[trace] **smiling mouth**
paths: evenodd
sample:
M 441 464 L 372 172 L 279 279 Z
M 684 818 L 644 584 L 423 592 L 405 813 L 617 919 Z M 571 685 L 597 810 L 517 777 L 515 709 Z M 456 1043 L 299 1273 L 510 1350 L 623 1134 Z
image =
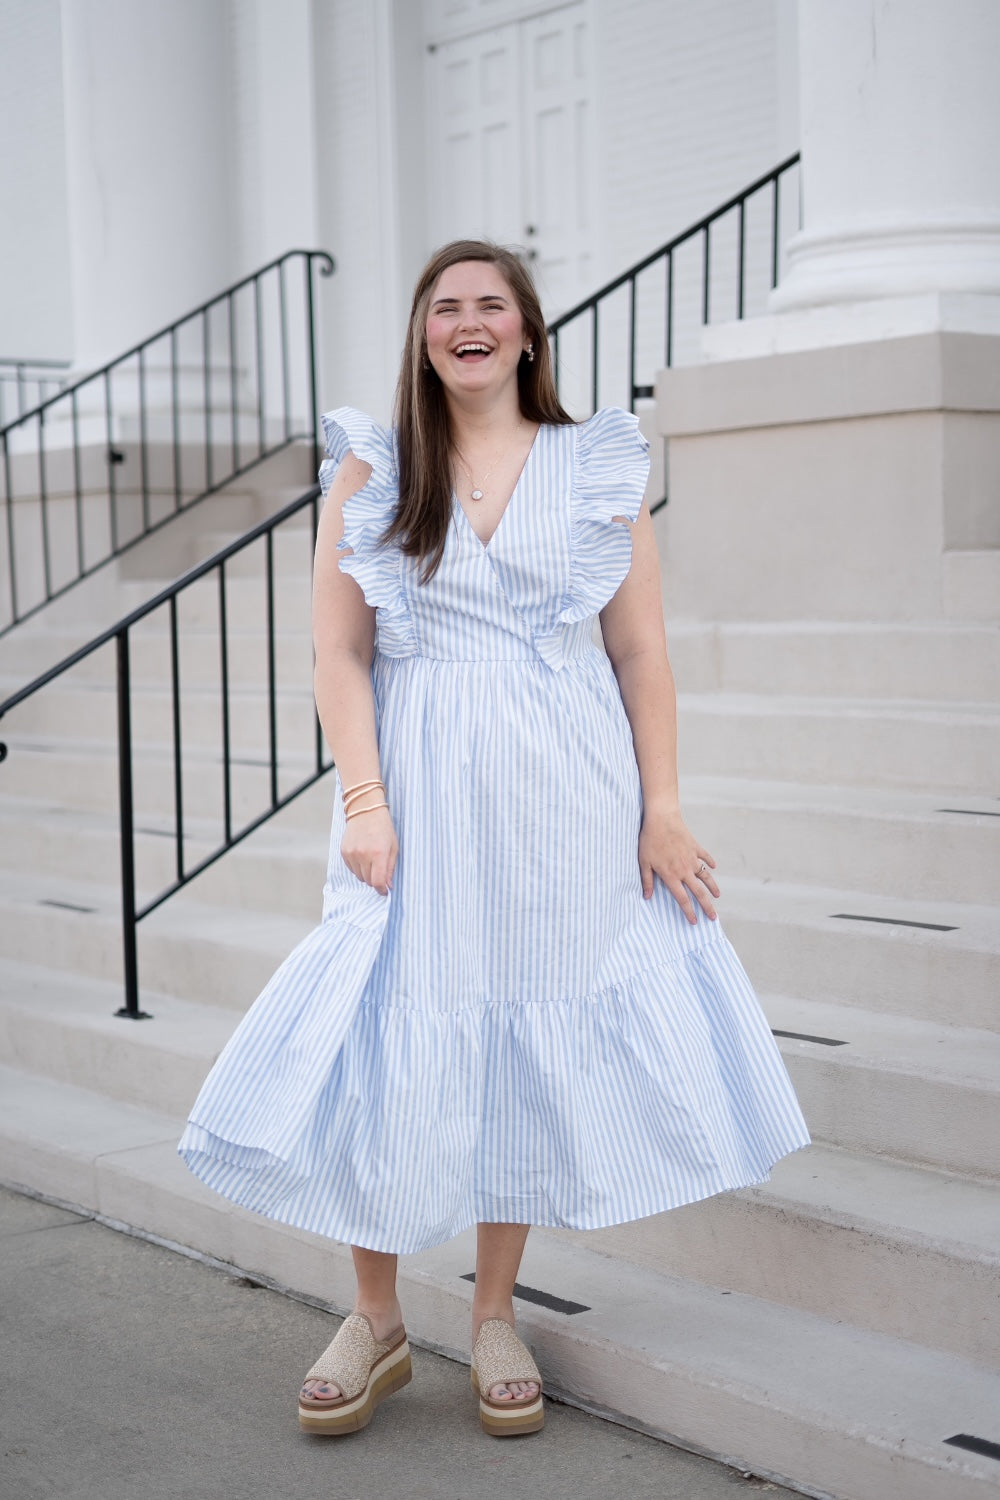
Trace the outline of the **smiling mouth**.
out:
M 469 342 L 458 345 L 453 352 L 460 359 L 465 359 L 478 356 L 487 356 L 492 352 L 489 347 L 482 343 L 476 342 Z

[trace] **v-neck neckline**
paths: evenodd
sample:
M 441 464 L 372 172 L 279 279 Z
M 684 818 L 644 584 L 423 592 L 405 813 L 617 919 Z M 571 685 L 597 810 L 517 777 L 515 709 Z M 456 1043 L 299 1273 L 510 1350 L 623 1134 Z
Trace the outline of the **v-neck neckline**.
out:
M 457 493 L 453 490 L 453 501 L 460 513 L 471 536 L 485 554 L 489 553 L 494 542 L 515 502 L 527 474 L 537 447 L 545 424 L 540 423 L 507 501 L 492 532 L 486 542 L 481 538 L 475 529 L 470 518 Z

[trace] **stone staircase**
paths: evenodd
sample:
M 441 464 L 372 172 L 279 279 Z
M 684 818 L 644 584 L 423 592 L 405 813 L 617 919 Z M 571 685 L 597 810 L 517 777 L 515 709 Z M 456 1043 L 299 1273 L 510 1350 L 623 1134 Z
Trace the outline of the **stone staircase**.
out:
M 683 789 L 688 820 L 719 861 L 724 922 L 764 1000 L 817 1144 L 780 1165 L 766 1186 L 591 1235 L 537 1231 L 528 1242 L 520 1314 L 554 1392 L 812 1495 L 847 1500 L 968 1500 L 1000 1489 L 1000 783 L 1000 628 L 986 620 L 929 624 L 674 624 L 670 637 L 680 696 Z M 101 655 L 11 714 L 1 728 L 11 754 L 0 770 L 0 1176 L 344 1307 L 352 1296 L 348 1251 L 231 1208 L 186 1173 L 174 1151 L 187 1106 L 239 1015 L 319 914 L 332 786 L 324 779 L 140 926 L 143 1024 L 116 1019 L 121 987 L 112 661 Z M 138 861 L 141 890 L 151 895 L 173 876 L 164 640 L 152 623 L 134 641 Z M 193 756 L 183 784 L 190 855 L 212 844 L 220 819 L 215 602 L 208 591 L 183 609 L 184 739 Z M 250 815 L 261 787 L 262 695 L 261 582 L 249 557 L 230 579 L 235 816 Z M 306 529 L 279 537 L 279 739 L 288 771 L 307 763 L 312 740 Z M 417 1341 L 464 1359 L 474 1245 L 467 1235 L 400 1266 L 409 1328 Z M 0 655 L 5 692 L 59 654 L 81 626 L 47 619 L 15 633 Z M 116 608 L 150 595 L 155 579 L 118 576 Z

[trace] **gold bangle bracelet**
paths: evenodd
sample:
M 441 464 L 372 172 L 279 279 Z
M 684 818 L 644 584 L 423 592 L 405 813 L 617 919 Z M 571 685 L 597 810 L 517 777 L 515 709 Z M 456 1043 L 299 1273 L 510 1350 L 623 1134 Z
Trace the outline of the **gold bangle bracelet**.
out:
M 344 798 L 344 807 L 347 809 L 365 797 L 371 795 L 380 795 L 384 797 L 387 795 L 385 787 L 382 783 L 377 783 L 370 786 L 360 788 L 353 791 L 350 796 Z
M 345 814 L 345 822 L 369 812 L 383 808 L 389 808 L 387 800 L 369 807 L 359 808 Z
M 369 780 L 358 783 L 351 787 L 343 789 L 342 795 L 345 802 L 355 794 L 365 790 L 383 786 L 382 780 L 378 778 L 374 778 Z

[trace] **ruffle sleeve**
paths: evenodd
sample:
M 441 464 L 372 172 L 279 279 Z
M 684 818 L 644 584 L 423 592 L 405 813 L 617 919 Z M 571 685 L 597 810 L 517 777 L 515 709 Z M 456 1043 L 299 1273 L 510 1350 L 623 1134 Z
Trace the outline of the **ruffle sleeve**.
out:
M 556 614 L 536 637 L 536 649 L 554 667 L 562 666 L 561 629 L 596 616 L 615 594 L 629 572 L 632 558 L 631 530 L 614 517 L 624 517 L 633 523 L 638 517 L 649 473 L 648 443 L 639 430 L 637 417 L 619 408 L 604 408 L 576 429 L 576 449 L 570 505 L 570 565 L 568 585 Z
M 379 647 L 387 654 L 402 655 L 414 650 L 401 574 L 402 557 L 397 547 L 384 544 L 382 537 L 393 516 L 398 499 L 397 461 L 393 434 L 359 411 L 347 406 L 322 415 L 327 457 L 319 468 L 319 482 L 325 497 L 338 468 L 349 451 L 373 470 L 367 482 L 343 506 L 344 532 L 339 546 L 343 553 L 339 560 L 340 571 L 350 574 L 362 589 L 367 603 L 379 611 Z

